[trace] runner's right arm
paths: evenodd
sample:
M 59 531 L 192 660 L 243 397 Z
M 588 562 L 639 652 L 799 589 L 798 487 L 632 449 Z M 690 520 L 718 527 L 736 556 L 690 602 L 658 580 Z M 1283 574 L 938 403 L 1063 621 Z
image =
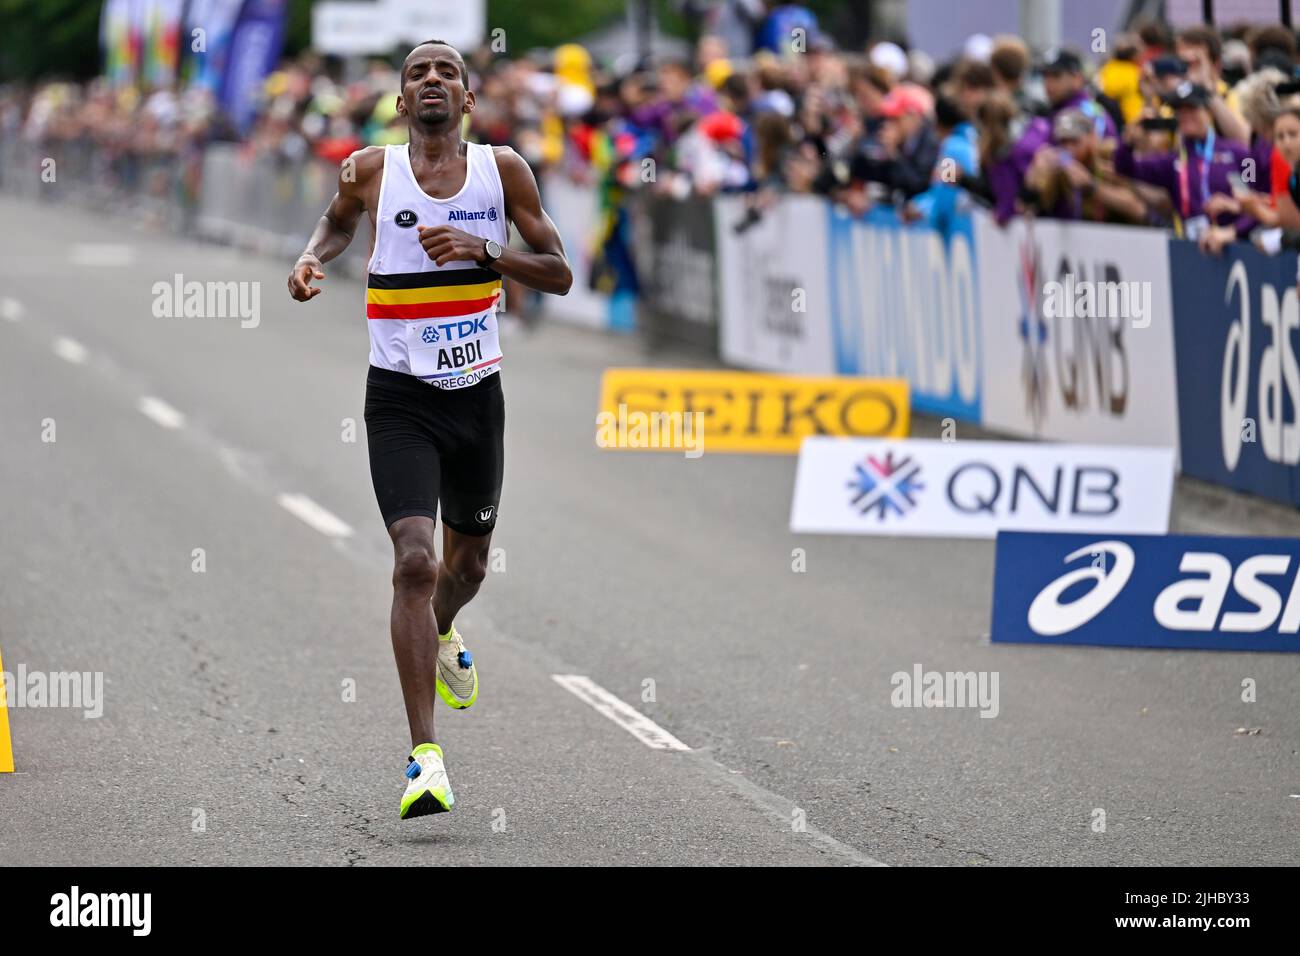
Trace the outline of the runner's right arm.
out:
M 309 286 L 312 279 L 324 279 L 323 264 L 341 254 L 352 240 L 357 224 L 367 207 L 367 199 L 375 176 L 382 173 L 384 151 L 382 147 L 366 147 L 354 153 L 341 165 L 337 192 L 317 224 L 304 252 L 295 264 L 288 281 L 289 294 L 297 301 L 309 301 L 323 290 Z

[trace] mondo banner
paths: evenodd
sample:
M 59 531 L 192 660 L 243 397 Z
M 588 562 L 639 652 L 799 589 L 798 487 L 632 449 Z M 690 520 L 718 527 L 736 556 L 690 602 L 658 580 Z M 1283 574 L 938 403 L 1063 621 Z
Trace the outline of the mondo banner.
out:
M 925 413 L 979 422 L 981 418 L 980 300 L 971 214 L 957 215 L 948 234 L 925 225 L 903 226 L 891 211 L 875 210 L 864 220 L 854 219 L 841 209 L 829 208 L 830 321 L 834 329 L 835 371 L 843 373 L 907 378 L 911 386 L 914 408 Z
M 1222 259 L 1208 259 L 1189 241 L 1170 241 L 1170 264 L 1178 278 L 1173 291 L 1182 445 L 1182 470 L 1189 475 L 1284 502 L 1300 503 L 1300 365 L 1297 361 L 1296 331 L 1300 328 L 1300 304 L 1297 300 L 1295 255 L 1267 258 L 1246 244 L 1233 244 Z

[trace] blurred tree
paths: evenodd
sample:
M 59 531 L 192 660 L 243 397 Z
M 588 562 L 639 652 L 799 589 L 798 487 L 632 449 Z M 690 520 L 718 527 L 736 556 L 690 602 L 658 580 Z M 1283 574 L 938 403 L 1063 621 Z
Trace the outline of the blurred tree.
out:
M 99 73 L 101 65 L 98 44 L 100 3 L 89 0 L 0 0 L 0 82 L 54 75 L 89 79 Z

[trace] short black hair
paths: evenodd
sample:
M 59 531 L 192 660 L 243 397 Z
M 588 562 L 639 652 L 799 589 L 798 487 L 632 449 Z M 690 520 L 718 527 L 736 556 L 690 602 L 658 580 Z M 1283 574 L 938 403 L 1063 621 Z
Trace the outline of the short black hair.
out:
M 469 83 L 468 71 L 462 54 L 455 47 L 443 40 L 439 39 L 431 39 L 419 43 L 408 52 L 407 57 L 421 47 L 428 45 L 444 46 L 456 52 L 461 64 L 460 70 L 463 85 L 468 89 Z M 405 62 L 401 72 L 402 83 L 404 82 Z

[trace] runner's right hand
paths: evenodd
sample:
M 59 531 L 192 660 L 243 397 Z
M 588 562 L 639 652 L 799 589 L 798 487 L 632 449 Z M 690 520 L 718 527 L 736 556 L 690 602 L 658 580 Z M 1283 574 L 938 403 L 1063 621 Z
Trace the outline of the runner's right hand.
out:
M 289 292 L 292 298 L 298 301 L 308 301 L 318 295 L 323 290 L 310 286 L 312 279 L 322 280 L 326 277 L 322 271 L 323 267 L 318 257 L 305 255 L 299 259 L 289 277 L 288 284 Z

